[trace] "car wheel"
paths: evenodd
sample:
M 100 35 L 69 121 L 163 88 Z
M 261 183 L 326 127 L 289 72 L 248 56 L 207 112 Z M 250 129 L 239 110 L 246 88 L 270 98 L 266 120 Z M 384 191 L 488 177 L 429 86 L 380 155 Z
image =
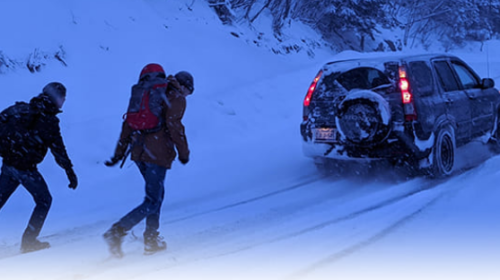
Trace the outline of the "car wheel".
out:
M 452 174 L 454 168 L 455 158 L 455 153 L 456 147 L 455 142 L 454 131 L 452 127 L 448 126 L 449 127 L 442 128 L 438 133 L 436 137 L 431 156 L 432 155 L 431 176 L 437 178 L 444 177 L 448 176 Z

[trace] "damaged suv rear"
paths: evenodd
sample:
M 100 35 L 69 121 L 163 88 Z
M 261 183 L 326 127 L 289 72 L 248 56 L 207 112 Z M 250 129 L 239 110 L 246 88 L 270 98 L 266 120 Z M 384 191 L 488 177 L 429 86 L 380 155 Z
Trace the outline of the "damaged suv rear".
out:
M 418 172 L 438 177 L 447 176 L 453 172 L 456 148 L 466 144 L 475 139 L 496 143 L 499 135 L 497 131 L 500 97 L 499 91 L 494 88 L 494 81 L 488 78 L 482 79 L 463 61 L 455 56 L 436 54 L 378 57 L 369 56 L 331 62 L 324 65 L 312 82 L 304 101 L 301 129 L 304 155 L 314 158 L 317 166 L 322 170 L 334 168 L 339 162 L 347 160 L 386 160 L 394 164 L 403 164 Z

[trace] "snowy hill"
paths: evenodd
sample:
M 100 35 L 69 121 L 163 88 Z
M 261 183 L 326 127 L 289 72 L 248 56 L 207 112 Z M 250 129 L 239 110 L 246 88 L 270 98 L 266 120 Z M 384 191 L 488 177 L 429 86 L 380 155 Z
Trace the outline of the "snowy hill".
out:
M 23 255 L 19 254 L 19 241 L 33 207 L 31 198 L 21 186 L 0 212 L 0 270 L 3 279 L 330 279 L 336 276 L 346 279 L 498 279 L 500 272 L 497 265 L 500 255 L 499 190 L 496 185 L 500 177 L 497 171 L 500 159 L 478 145 L 461 157 L 459 166 L 464 169 L 448 180 L 436 181 L 420 178 L 406 181 L 402 175 L 389 170 L 362 170 L 341 178 L 321 178 L 310 160 L 302 155 L 299 131 L 304 93 L 317 70 L 332 54 L 317 52 L 313 60 L 305 53 L 279 55 L 231 35 L 235 27 L 222 26 L 205 1 L 180 0 L 88 1 L 66 0 L 35 1 L 21 0 L 0 3 L 3 14 L 0 20 L 0 54 L 9 58 L 9 67 L 0 65 L 1 109 L 18 100 L 27 100 L 39 93 L 46 83 L 59 80 L 68 87 L 67 101 L 60 116 L 62 133 L 81 183 L 76 191 L 69 190 L 64 173 L 49 155 L 40 167 L 55 200 L 40 239 L 51 242 L 52 249 Z M 167 175 L 161 230 L 169 246 L 165 253 L 149 256 L 142 255 L 142 223 L 127 237 L 124 246 L 126 257 L 120 260 L 110 258 L 101 235 L 113 223 L 143 200 L 143 181 L 137 169 L 129 161 L 122 169 L 105 167 L 102 163 L 112 155 L 132 85 L 137 81 L 141 68 L 149 62 L 161 63 L 167 72 L 190 71 L 195 78 L 195 93 L 189 97 L 184 121 L 192 155 L 190 163 L 185 167 L 176 162 Z M 500 84 L 499 56 L 493 54 L 499 42 L 489 42 L 489 55 L 475 47 L 458 54 L 476 68 L 480 75 L 494 77 Z M 24 65 L 28 60 L 41 67 L 33 74 Z

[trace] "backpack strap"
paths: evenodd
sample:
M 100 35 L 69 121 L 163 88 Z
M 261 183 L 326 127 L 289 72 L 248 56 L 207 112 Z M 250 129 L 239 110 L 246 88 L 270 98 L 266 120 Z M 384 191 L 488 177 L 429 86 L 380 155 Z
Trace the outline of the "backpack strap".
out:
M 161 97 L 169 109 L 171 106 L 170 101 L 168 99 L 166 93 L 169 84 L 167 83 L 163 83 L 161 84 L 157 84 L 152 87 L 152 89 L 166 88 L 165 89 L 165 94 L 162 94 Z

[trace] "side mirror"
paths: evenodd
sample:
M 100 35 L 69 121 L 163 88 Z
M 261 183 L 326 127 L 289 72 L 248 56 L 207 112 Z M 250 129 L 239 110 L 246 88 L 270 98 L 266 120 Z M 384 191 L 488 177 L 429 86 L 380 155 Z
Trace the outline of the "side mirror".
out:
M 486 78 L 482 79 L 482 83 L 481 86 L 484 90 L 485 89 L 493 88 L 495 84 L 493 79 L 489 78 Z

